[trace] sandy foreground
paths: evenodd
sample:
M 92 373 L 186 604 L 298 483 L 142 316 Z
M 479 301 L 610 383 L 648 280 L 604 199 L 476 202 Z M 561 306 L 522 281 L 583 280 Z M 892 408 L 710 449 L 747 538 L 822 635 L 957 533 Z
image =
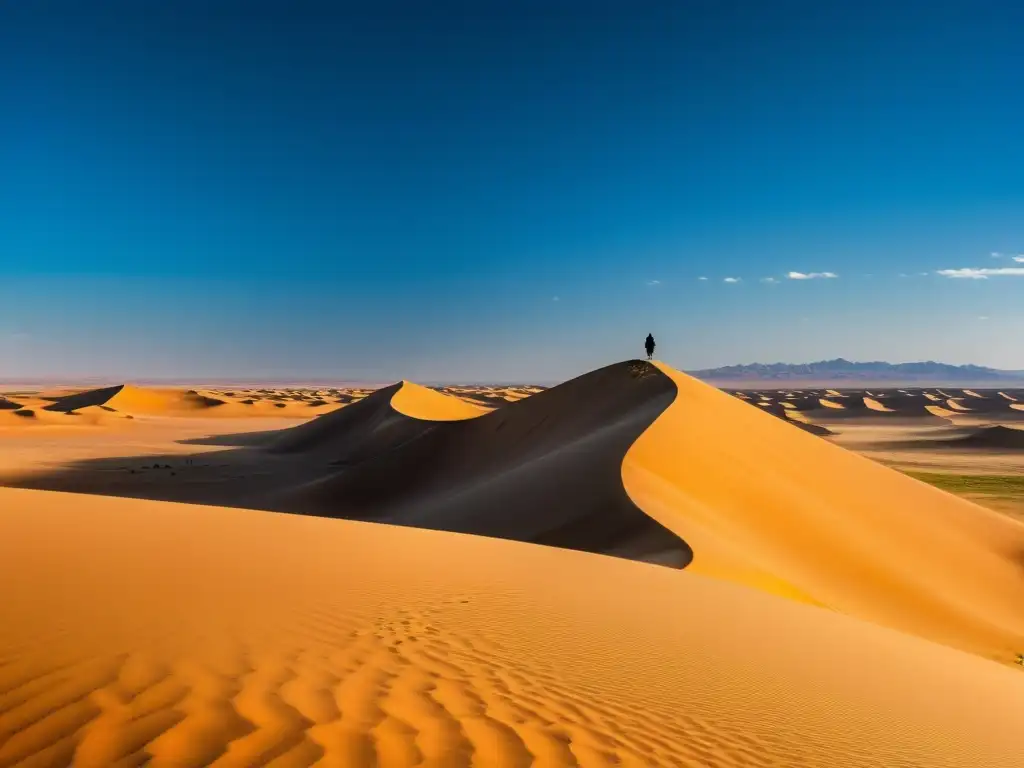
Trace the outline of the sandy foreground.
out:
M 0 490 L 0 766 L 572 766 L 1024 766 L 1024 674 L 1012 661 L 1024 646 L 1024 525 L 848 452 L 770 412 L 667 368 L 634 363 L 608 367 L 550 390 L 449 388 L 444 394 L 403 382 L 375 393 L 119 389 L 77 394 L 7 396 L 16 407 L 0 407 L 0 480 L 25 487 Z M 374 523 L 201 504 L 212 497 L 225 504 L 378 521 Z M 869 418 L 898 414 L 900 405 L 880 396 Z M 192 505 L 117 496 L 181 499 Z M 89 496 L 34 489 L 87 490 Z
M 480 537 L 260 512 L 0 488 L 0 575 L 5 591 L 0 647 L 0 765 L 307 766 L 519 765 L 844 766 L 1018 766 L 1024 763 L 1020 726 L 1024 678 L 1013 669 L 854 619 L 728 583 L 652 565 Z

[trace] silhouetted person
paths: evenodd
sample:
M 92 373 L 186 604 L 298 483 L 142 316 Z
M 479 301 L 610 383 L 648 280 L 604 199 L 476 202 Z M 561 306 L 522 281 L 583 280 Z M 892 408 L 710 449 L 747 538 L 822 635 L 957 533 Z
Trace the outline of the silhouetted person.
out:
M 645 347 L 647 354 L 648 360 L 652 360 L 655 348 L 655 341 L 653 335 L 649 333 L 645 341 Z

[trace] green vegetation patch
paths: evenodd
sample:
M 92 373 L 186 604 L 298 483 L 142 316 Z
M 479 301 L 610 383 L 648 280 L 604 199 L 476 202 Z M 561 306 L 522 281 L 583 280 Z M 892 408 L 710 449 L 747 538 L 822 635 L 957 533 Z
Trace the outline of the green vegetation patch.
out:
M 1024 475 L 983 475 L 906 471 L 905 474 L 944 490 L 959 494 L 980 494 L 1004 497 L 1015 497 L 1024 496 Z

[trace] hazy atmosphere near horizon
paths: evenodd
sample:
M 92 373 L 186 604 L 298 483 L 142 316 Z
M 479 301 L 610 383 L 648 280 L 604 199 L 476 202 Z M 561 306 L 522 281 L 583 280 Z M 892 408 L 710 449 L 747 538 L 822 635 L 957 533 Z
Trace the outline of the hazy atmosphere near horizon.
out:
M 1024 370 L 1024 105 L 1022 99 L 1024 3 L 521 2 L 517 3 L 155 2 L 4 2 L 0 25 L 0 377 L 152 378 L 553 381 L 642 353 L 644 335 L 655 333 L 659 357 L 678 368 L 693 369 L 756 361 L 926 360 Z

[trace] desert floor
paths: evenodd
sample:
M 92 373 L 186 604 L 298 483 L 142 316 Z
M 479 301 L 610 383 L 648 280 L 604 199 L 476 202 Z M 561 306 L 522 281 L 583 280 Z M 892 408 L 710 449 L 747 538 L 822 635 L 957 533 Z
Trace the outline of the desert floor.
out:
M 1007 390 L 718 390 L 662 365 L 629 361 L 553 387 L 421 387 L 406 381 L 384 388 L 157 389 L 141 387 L 21 389 L 0 394 L 0 667 L 0 766 L 944 766 L 1022 766 L 1024 696 L 1024 501 L 1024 393 Z

